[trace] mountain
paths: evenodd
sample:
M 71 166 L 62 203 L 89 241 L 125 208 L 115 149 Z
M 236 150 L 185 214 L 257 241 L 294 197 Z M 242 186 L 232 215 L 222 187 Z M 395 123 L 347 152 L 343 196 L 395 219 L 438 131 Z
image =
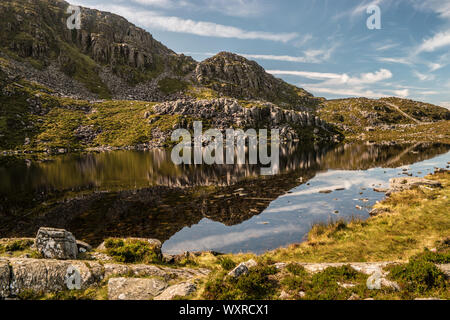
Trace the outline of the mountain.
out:
M 334 143 L 342 140 L 342 134 L 357 135 L 373 126 L 386 131 L 397 129 L 393 125 L 408 125 L 413 133 L 416 125 L 449 119 L 449 111 L 429 104 L 394 98 L 376 100 L 366 99 L 347 99 L 326 101 L 269 74 L 255 62 L 230 52 L 222 52 L 201 62 L 174 52 L 156 40 L 146 31 L 137 27 L 118 15 L 85 8 L 81 9 L 81 30 L 69 30 L 66 24 L 69 14 L 65 12 L 70 4 L 61 0 L 1 0 L 0 8 L 0 150 L 14 150 L 60 152 L 91 149 L 170 147 L 170 133 L 177 128 L 192 128 L 193 121 L 202 120 L 221 129 L 232 127 L 279 128 L 282 140 L 292 141 Z M 437 127 L 448 128 L 447 122 L 440 122 Z M 432 134 L 435 126 L 430 124 L 426 129 Z
M 38 82 L 62 94 L 87 99 L 104 98 L 155 101 L 174 100 L 180 98 L 228 97 L 249 100 L 262 100 L 278 104 L 285 108 L 301 110 L 313 110 L 321 101 L 304 90 L 291 85 L 266 73 L 264 69 L 255 62 L 230 53 L 221 53 L 200 63 L 187 56 L 177 54 L 153 38 L 151 34 L 137 27 L 118 15 L 85 8 L 81 12 L 81 30 L 69 30 L 66 25 L 68 3 L 61 0 L 3 0 L 0 4 L 0 29 L 7 31 L 0 34 L 0 57 L 10 61 L 15 73 L 27 79 Z

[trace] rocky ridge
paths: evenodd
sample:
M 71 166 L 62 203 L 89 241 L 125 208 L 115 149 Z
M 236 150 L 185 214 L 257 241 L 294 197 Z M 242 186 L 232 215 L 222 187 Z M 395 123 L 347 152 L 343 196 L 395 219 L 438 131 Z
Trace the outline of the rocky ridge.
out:
M 297 141 L 304 138 L 299 130 L 309 128 L 314 135 L 314 140 L 323 142 L 327 141 L 334 142 L 339 142 L 341 137 L 334 129 L 333 127 L 310 112 L 301 112 L 283 109 L 271 103 L 258 101 L 249 103 L 250 107 L 243 107 L 241 103 L 234 99 L 224 99 L 202 100 L 180 100 L 159 104 L 153 107 L 153 113 L 157 114 L 156 119 L 160 115 L 178 115 L 183 117 L 183 120 L 173 129 L 184 128 L 192 129 L 192 122 L 188 123 L 185 118 L 204 119 L 214 128 L 224 131 L 229 128 L 252 128 L 267 127 L 280 130 L 280 138 L 284 141 Z M 147 113 L 146 117 L 150 118 L 150 121 L 155 121 L 155 116 L 151 116 L 151 113 Z

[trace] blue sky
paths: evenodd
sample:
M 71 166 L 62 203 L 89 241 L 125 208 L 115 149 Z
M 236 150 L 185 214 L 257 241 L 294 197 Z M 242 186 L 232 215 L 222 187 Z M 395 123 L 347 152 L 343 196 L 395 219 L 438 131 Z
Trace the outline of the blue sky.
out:
M 315 95 L 330 98 L 362 96 L 373 98 L 385 96 L 399 96 L 434 103 L 450 108 L 450 0 L 373 0 L 367 1 L 345 0 L 299 0 L 295 1 L 239 0 L 68 0 L 73 4 L 89 7 L 122 15 L 131 22 L 149 31 L 154 37 L 176 52 L 187 54 L 200 61 L 221 51 L 229 51 L 240 54 L 258 62 L 269 72 L 291 83 L 306 89 Z M 366 23 L 371 14 L 367 14 L 367 8 L 374 3 L 381 9 L 381 29 L 369 30 Z

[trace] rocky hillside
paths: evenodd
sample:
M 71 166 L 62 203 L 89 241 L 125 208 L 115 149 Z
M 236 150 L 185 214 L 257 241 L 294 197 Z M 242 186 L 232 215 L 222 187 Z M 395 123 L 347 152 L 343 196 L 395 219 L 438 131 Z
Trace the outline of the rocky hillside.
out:
M 439 121 L 450 120 L 450 110 L 430 104 L 409 100 L 397 98 L 384 98 L 379 100 L 363 98 L 351 98 L 347 99 L 330 100 L 323 103 L 318 110 L 318 114 L 324 119 L 339 126 L 343 130 L 348 132 L 369 131 L 379 128 L 391 129 L 398 124 L 404 126 L 431 123 Z
M 153 38 L 151 34 L 137 27 L 118 15 L 85 8 L 81 12 L 81 30 L 69 30 L 66 25 L 68 3 L 61 0 L 5 0 L 0 3 L 0 29 L 7 31 L 0 34 L 0 57 L 9 62 L 6 66 L 11 72 L 26 79 L 38 82 L 64 95 L 87 99 L 108 98 L 131 100 L 162 101 L 183 98 L 211 98 L 228 97 L 248 100 L 252 99 L 268 101 L 289 109 L 304 110 L 314 109 L 321 101 L 305 91 L 267 74 L 263 68 L 254 62 L 230 53 L 222 53 L 199 64 L 191 58 L 177 54 Z
M 255 99 L 260 99 L 275 103 L 285 107 L 293 106 L 294 108 L 299 109 L 303 106 L 313 109 L 323 101 L 316 98 L 306 91 L 289 84 L 266 73 L 264 69 L 255 62 L 234 54 L 226 52 L 222 52 L 200 63 L 195 70 L 195 76 L 198 83 L 229 96 L 248 100 Z
M 136 84 L 153 80 L 165 73 L 182 76 L 195 69 L 196 64 L 193 59 L 175 53 L 154 39 L 150 34 L 117 15 L 84 8 L 81 13 L 82 30 L 69 30 L 66 25 L 68 3 L 60 0 L 5 0 L 0 3 L 0 27 L 2 31 L 0 35 L 2 57 L 14 61 L 15 72 L 31 80 L 36 80 L 60 92 L 80 96 L 89 96 L 81 90 L 73 90 L 64 85 L 67 76 L 83 85 L 93 96 L 107 98 L 123 93 L 116 89 L 124 86 L 133 88 Z

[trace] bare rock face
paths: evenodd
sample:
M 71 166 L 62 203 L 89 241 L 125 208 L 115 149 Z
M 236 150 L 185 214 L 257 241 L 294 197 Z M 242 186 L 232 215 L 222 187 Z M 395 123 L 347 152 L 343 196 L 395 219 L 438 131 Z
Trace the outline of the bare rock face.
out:
M 108 296 L 109 300 L 150 300 L 156 296 L 162 293 L 167 286 L 167 283 L 161 280 L 155 279 L 124 278 L 111 278 L 108 283 Z
M 78 250 L 77 243 L 75 238 L 71 233 L 67 231 L 62 229 L 46 228 L 40 228 L 37 234 L 35 242 L 36 249 L 42 254 L 42 256 L 48 259 L 58 259 L 62 260 L 75 259 L 77 258 Z
M 165 289 L 163 293 L 154 298 L 154 300 L 172 300 L 177 297 L 185 297 L 190 295 L 194 293 L 197 289 L 196 285 L 192 283 L 188 282 L 184 282 L 186 283 L 182 283 L 175 285 L 171 286 L 166 289 Z

